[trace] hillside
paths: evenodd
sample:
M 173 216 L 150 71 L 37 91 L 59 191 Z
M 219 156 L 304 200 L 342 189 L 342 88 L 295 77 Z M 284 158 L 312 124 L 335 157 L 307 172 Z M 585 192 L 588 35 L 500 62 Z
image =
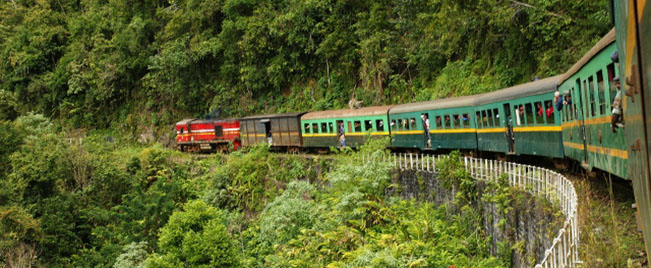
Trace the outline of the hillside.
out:
M 292 0 L 270 1 L 235 0 L 201 1 L 194 0 L 144 1 L 11 0 L 0 2 L 0 113 L 0 119 L 13 119 L 30 111 L 43 114 L 74 128 L 112 128 L 134 132 L 142 126 L 162 128 L 181 118 L 191 116 L 199 117 L 211 111 L 218 116 L 238 116 L 257 113 L 329 109 L 345 107 L 352 97 L 362 101 L 365 106 L 426 100 L 488 91 L 563 72 L 612 27 L 608 13 L 608 1 L 528 1 L 474 0 L 358 1 L 354 0 L 300 1 Z

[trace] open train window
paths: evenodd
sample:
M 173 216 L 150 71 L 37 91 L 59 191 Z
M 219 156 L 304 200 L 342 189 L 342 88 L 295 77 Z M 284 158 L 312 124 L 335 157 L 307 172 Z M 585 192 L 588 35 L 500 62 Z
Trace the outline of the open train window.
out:
M 493 111 L 494 126 L 497 127 L 499 127 L 501 125 L 500 120 L 499 110 L 496 108 L 494 108 Z
M 376 120 L 376 130 L 379 131 L 384 131 L 384 125 L 383 120 L 379 119 L 381 120 Z
M 483 128 L 483 123 L 481 119 L 481 114 L 478 110 L 476 113 L 476 116 L 477 128 Z
M 534 103 L 535 109 L 535 123 L 538 124 L 544 124 L 544 121 L 545 109 L 542 103 L 542 102 L 539 101 Z
M 329 133 L 334 133 L 334 129 L 333 124 L 334 123 L 330 122 L 328 124 L 329 129 Z
M 183 134 L 184 132 L 184 128 L 180 128 L 180 134 Z
M 328 133 L 327 123 L 323 122 L 322 124 L 321 122 L 321 133 Z
M 310 125 L 309 123 L 305 123 L 304 126 L 304 132 L 306 133 L 310 133 Z
M 441 129 L 442 127 L 442 121 L 441 116 L 436 116 L 435 119 L 435 125 L 437 129 Z
M 596 116 L 596 111 L 599 105 L 595 98 L 595 94 L 594 80 L 592 76 L 591 75 L 588 79 L 589 92 L 590 98 L 590 112 L 592 117 Z
M 584 80 L 583 83 L 583 102 L 580 104 L 584 106 L 584 112 L 585 110 L 584 117 L 584 118 L 588 117 L 591 113 L 590 110 L 590 97 L 589 99 L 590 92 L 587 86 L 587 80 Z
M 547 125 L 548 124 L 555 124 L 554 109 L 554 107 L 551 100 L 548 100 L 544 102 L 545 116 Z M 566 109 L 562 110 L 564 111 L 568 110 Z
M 354 131 L 357 132 L 362 132 L 361 121 L 354 121 Z
M 487 111 L 485 110 L 483 111 L 481 111 L 481 121 L 485 128 L 486 127 L 490 127 L 490 124 L 488 122 Z
M 493 127 L 494 126 L 492 110 L 490 109 L 489 108 L 486 112 L 486 119 L 487 124 L 489 127 Z
M 470 118 L 468 113 L 464 113 L 466 114 L 463 114 L 461 119 L 464 126 L 471 126 L 470 122 Z
M 398 119 L 398 129 L 402 130 L 404 129 L 404 125 L 403 121 L 405 120 L 401 119 Z
M 452 122 L 452 121 L 449 115 L 444 115 L 444 124 L 445 128 L 451 128 L 453 127 Z
M 318 133 L 318 123 L 313 123 L 312 126 L 312 132 L 314 133 Z
M 534 121 L 533 107 L 531 103 L 526 103 L 524 109 L 525 118 L 526 118 L 525 124 L 528 125 L 533 125 Z
M 617 90 L 614 85 L 613 80 L 615 76 L 615 71 L 613 62 L 606 66 L 608 67 L 607 68 L 608 77 L 609 95 L 610 97 L 609 104 L 612 104 L 614 101 L 615 97 L 617 93 L 616 90 Z
M 373 129 L 372 120 L 365 120 L 364 123 L 365 127 L 365 131 L 372 131 Z
M 417 126 L 417 122 L 415 118 L 411 118 L 410 121 L 411 129 L 418 129 Z
M 405 130 L 409 130 L 410 129 L 409 126 L 409 119 L 404 119 L 403 118 L 402 125 Z
M 599 108 L 600 115 L 607 115 L 606 111 L 607 111 L 609 106 L 608 105 L 606 101 L 604 84 L 603 81 L 603 71 L 599 70 L 596 75 L 597 79 L 598 94 Z
M 396 130 L 398 126 L 396 123 L 396 120 L 391 120 L 391 128 L 392 130 Z

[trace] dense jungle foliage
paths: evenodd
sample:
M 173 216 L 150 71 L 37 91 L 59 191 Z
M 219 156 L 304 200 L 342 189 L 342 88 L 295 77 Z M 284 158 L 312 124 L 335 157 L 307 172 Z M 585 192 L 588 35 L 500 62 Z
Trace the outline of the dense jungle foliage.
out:
M 405 200 L 384 194 L 387 187 L 395 187 L 391 182 L 392 164 L 380 161 L 361 165 L 361 154 L 383 154 L 386 141 L 372 142 L 358 152 L 346 151 L 327 157 L 332 159 L 309 159 L 293 155 L 272 154 L 265 146 L 251 148 L 246 154 L 236 152 L 229 155 L 210 155 L 198 157 L 155 146 L 146 147 L 127 143 L 126 138 L 106 139 L 108 133 L 92 132 L 83 140 L 66 140 L 61 128 L 40 115 L 27 115 L 0 126 L 3 157 L 0 169 L 0 267 L 15 267 L 315 267 L 506 267 L 509 259 L 499 259 L 489 254 L 489 244 L 482 230 L 480 214 L 468 206 L 471 194 L 459 194 L 457 198 L 462 213 L 450 213 L 447 207 Z M 448 173 L 457 178 L 469 178 L 465 171 L 451 165 Z M 459 189 L 470 188 L 467 180 Z
M 345 107 L 351 97 L 362 101 L 365 106 L 426 100 L 488 91 L 564 72 L 611 28 L 607 0 L 579 0 L 575 1 L 547 0 L 392 0 L 372 1 L 350 0 L 254 0 L 152 0 L 146 1 L 102 0 L 9 0 L 0 3 L 0 119 L 13 119 L 30 111 L 65 120 L 69 126 L 134 130 L 141 126 L 162 126 L 187 116 L 201 117 L 209 111 L 218 116 L 240 116 L 254 113 L 317 110 Z

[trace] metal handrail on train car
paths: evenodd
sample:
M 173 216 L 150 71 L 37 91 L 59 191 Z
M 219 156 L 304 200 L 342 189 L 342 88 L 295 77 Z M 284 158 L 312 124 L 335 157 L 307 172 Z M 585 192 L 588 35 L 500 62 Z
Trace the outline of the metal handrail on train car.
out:
M 578 254 L 579 243 L 578 208 L 577 194 L 571 181 L 561 174 L 544 168 L 503 161 L 464 157 L 463 161 L 465 168 L 475 179 L 483 181 L 496 181 L 501 175 L 506 174 L 509 185 L 523 190 L 533 195 L 542 196 L 552 202 L 558 202 L 565 219 L 563 226 L 551 242 L 551 247 L 545 250 L 545 255 L 541 262 L 533 267 L 538 268 L 544 268 L 575 267 L 581 263 Z M 438 170 L 436 163 L 449 156 L 441 155 L 408 154 L 394 153 L 380 156 L 380 158 L 368 156 L 362 156 L 362 161 L 382 160 L 394 163 L 396 167 L 402 170 L 415 170 L 423 172 L 434 172 Z

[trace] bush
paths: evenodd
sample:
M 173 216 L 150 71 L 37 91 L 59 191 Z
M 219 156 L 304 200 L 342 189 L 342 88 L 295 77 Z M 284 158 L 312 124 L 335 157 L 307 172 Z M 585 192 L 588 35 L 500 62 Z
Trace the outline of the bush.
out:
M 206 204 L 202 201 L 190 201 L 184 206 L 184 210 L 173 214 L 167 224 L 161 230 L 159 240 L 159 252 L 147 259 L 146 267 L 239 267 L 239 259 L 226 228 L 223 212 Z

